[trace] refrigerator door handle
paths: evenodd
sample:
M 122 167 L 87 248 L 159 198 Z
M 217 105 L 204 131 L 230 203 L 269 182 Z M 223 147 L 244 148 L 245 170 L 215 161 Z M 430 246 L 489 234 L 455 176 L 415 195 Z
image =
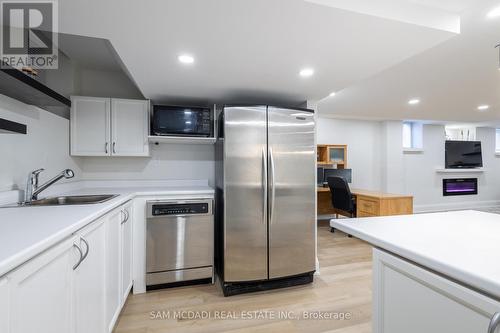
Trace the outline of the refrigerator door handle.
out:
M 270 196 L 269 223 L 272 224 L 273 222 L 273 217 L 275 198 L 275 169 L 273 151 L 271 147 L 269 149 L 270 169 L 270 177 L 271 175 L 270 184 L 270 192 L 271 192 Z
M 267 224 L 266 223 L 268 204 L 268 195 L 267 191 L 268 191 L 267 169 L 267 157 L 265 147 L 263 147 L 262 150 L 262 183 L 263 199 L 263 203 L 262 220 L 263 224 Z

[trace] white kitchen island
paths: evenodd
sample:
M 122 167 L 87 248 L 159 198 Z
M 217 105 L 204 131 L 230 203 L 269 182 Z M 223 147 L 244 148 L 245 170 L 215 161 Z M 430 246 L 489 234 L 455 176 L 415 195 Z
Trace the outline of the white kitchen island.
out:
M 474 211 L 441 212 L 440 213 L 384 217 L 331 220 L 330 225 L 335 228 L 368 242 L 374 246 L 373 259 L 373 333 L 500 333 L 500 324 L 495 328 L 496 321 L 500 321 L 500 215 Z

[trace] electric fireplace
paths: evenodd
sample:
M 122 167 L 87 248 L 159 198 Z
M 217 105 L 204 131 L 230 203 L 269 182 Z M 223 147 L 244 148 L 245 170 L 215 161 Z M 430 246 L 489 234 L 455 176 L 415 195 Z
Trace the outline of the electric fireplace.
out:
M 478 194 L 478 178 L 461 178 L 459 179 L 443 179 L 443 196 L 448 196 L 469 195 L 474 195 Z

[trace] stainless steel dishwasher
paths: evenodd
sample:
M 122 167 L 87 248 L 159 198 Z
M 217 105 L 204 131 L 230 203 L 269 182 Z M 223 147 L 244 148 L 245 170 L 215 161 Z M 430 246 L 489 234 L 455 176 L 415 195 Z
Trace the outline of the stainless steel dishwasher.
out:
M 150 289 L 154 286 L 183 282 L 210 279 L 213 283 L 214 241 L 213 199 L 201 199 L 199 200 L 147 201 L 146 270 L 146 284 Z

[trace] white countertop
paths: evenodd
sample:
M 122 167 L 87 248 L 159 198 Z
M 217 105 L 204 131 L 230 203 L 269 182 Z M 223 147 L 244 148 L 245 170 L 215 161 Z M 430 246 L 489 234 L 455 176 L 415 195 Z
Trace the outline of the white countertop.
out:
M 67 195 L 82 194 L 119 194 L 119 196 L 103 203 L 97 204 L 60 206 L 0 208 L 0 276 L 1 276 L 52 246 L 84 227 L 96 219 L 124 203 L 138 196 L 174 196 L 179 197 L 192 195 L 213 197 L 214 190 L 207 186 L 163 186 L 159 187 L 141 186 L 139 187 L 110 187 L 82 188 L 63 194 Z
M 335 228 L 361 239 L 375 246 L 414 262 L 483 292 L 495 298 L 500 299 L 500 215 L 476 211 L 456 211 L 439 213 L 398 216 L 331 220 L 330 225 Z

